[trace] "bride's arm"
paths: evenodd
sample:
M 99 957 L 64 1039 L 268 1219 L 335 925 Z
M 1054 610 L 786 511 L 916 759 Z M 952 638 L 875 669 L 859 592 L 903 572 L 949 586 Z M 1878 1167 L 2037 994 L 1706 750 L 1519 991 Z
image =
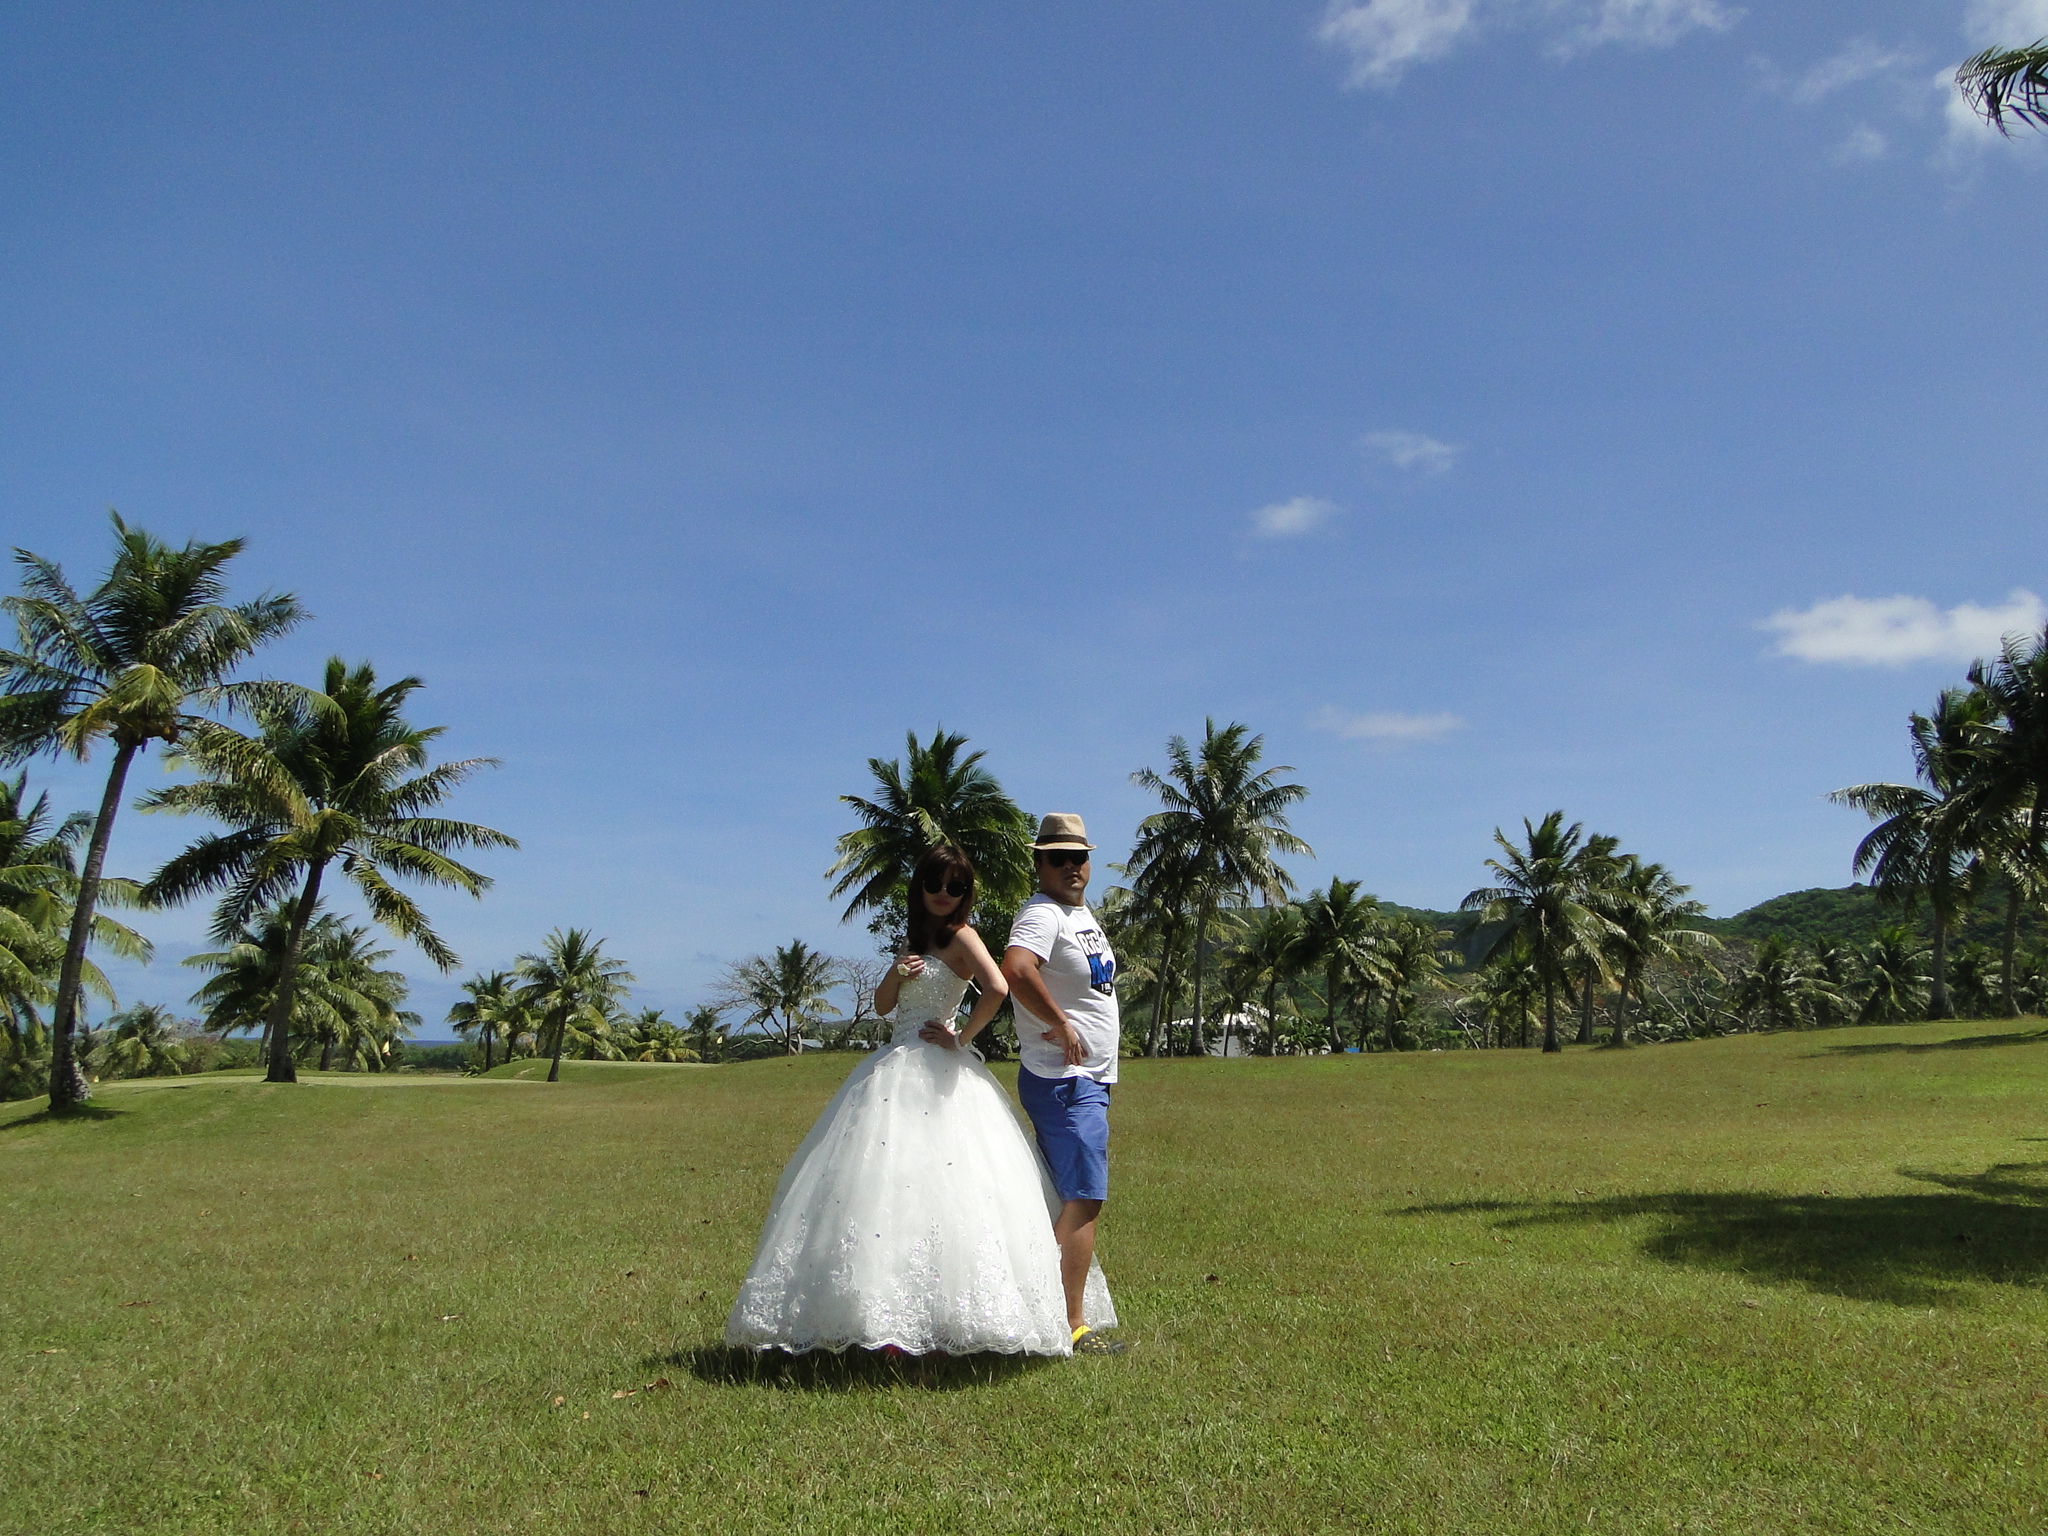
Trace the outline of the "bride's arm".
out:
M 873 1005 L 877 1016 L 886 1017 L 892 1013 L 899 999 L 901 983 L 905 978 L 899 968 L 916 958 L 906 955 L 899 955 L 891 963 L 885 976 L 876 989 L 873 998 Z M 920 958 L 912 968 L 914 973 L 922 969 L 922 962 Z
M 1008 995 L 1010 987 L 977 932 L 969 926 L 958 931 L 955 942 L 962 945 L 972 965 L 972 979 L 979 989 L 979 996 L 965 1026 L 959 1031 L 960 1044 L 969 1043 L 990 1021 Z

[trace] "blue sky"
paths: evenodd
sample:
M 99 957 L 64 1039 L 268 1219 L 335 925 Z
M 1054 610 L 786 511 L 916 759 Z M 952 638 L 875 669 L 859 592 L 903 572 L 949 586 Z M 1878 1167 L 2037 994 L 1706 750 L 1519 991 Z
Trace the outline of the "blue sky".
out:
M 1448 906 L 1480 880 L 1492 828 L 1558 807 L 1672 867 L 1719 913 L 1801 886 L 1843 884 L 1859 826 L 1825 791 L 1909 771 L 1902 722 L 2003 631 L 2041 618 L 2043 146 L 1973 130 L 1941 82 L 1976 47 L 2048 34 L 2048 0 L 1738 6 L 1718 0 L 1380 0 L 1332 5 L 993 5 L 399 5 L 10 7 L 0 14 L 0 532 L 89 578 L 105 558 L 107 506 L 167 537 L 247 535 L 242 587 L 294 590 L 318 618 L 265 657 L 266 671 L 311 680 L 328 653 L 427 678 L 415 717 L 448 726 L 449 751 L 504 759 L 456 808 L 522 838 L 484 902 L 436 902 L 466 963 L 499 966 L 558 923 L 607 934 L 657 1005 L 687 1007 L 724 962 L 793 937 L 858 952 L 820 878 L 867 759 L 939 724 L 965 732 L 1028 810 L 1077 810 L 1115 851 L 1148 807 L 1127 776 L 1210 717 L 1248 721 L 1305 785 L 1303 885 L 1341 874 L 1403 903 Z M 122 979 L 132 995 L 182 998 L 203 912 L 151 917 L 166 960 Z M 112 866 L 143 874 L 197 827 L 125 816 Z M 83 805 L 97 772 L 36 764 L 33 775 Z M 453 989 L 411 958 L 430 1019 Z

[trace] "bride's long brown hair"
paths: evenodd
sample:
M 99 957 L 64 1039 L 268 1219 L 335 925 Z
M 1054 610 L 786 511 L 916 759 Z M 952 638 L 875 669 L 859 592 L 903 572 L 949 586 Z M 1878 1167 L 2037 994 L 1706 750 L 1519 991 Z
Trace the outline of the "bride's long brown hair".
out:
M 908 889 L 908 927 L 906 949 L 915 955 L 940 952 L 950 944 L 958 930 L 969 922 L 977 891 L 975 871 L 962 850 L 952 845 L 939 845 L 925 854 L 914 870 Z M 948 918 L 941 920 L 930 912 L 924 900 L 926 881 L 936 876 L 942 885 L 955 874 L 965 880 L 968 890 Z

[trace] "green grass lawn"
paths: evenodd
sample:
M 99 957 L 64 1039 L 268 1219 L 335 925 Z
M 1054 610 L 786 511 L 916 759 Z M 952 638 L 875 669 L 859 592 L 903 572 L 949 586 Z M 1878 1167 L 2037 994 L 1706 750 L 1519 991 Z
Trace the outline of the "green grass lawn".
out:
M 713 1068 L 571 1070 L 564 1084 L 412 1077 L 275 1088 L 247 1078 L 107 1085 L 92 1119 L 51 1124 L 30 1103 L 0 1107 L 0 1328 L 7 1410 L 0 1428 L 0 1529 L 229 1532 L 752 1531 L 2024 1532 L 2046 1526 L 2048 1430 L 2048 1031 L 2028 1020 L 1751 1037 L 1635 1050 L 1129 1064 L 1115 1103 L 1114 1187 L 1101 1252 L 1134 1348 L 1121 1358 L 892 1369 L 860 1359 L 750 1371 L 715 1347 L 777 1172 L 851 1059 L 846 1055 Z

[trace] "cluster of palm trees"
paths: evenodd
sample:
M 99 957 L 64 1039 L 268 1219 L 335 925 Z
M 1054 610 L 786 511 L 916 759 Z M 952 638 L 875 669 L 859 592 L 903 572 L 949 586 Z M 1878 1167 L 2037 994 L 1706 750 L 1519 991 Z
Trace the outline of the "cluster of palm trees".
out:
M 376 977 L 374 952 L 330 922 L 322 887 L 333 876 L 349 883 L 376 924 L 415 945 L 444 970 L 456 961 L 402 881 L 480 894 L 490 882 L 454 854 L 517 845 L 501 832 L 439 814 L 446 797 L 488 759 L 431 764 L 428 748 L 441 731 L 409 724 L 403 712 L 420 679 L 380 684 L 373 667 L 330 660 L 317 687 L 236 676 L 259 648 L 306 617 L 289 593 L 229 603 L 225 570 L 244 547 L 241 539 L 172 547 L 114 516 L 114 557 L 102 582 L 81 594 L 53 561 L 17 549 L 21 591 L 3 601 L 17 628 L 17 645 L 0 653 L 0 764 L 60 753 L 83 762 L 104 747 L 109 768 L 97 813 L 51 825 L 45 800 L 27 807 L 26 779 L 11 781 L 13 856 L 26 871 L 0 880 L 0 1002 L 15 1085 L 39 1077 L 59 1113 L 90 1094 L 78 1052 L 84 995 L 109 995 L 87 951 L 140 954 L 147 946 L 101 912 L 102 906 L 166 907 L 203 897 L 213 900 L 214 990 L 260 1007 L 269 1080 L 291 1082 L 301 1054 L 358 1059 L 376 1042 L 379 1056 L 405 1022 L 402 987 Z M 133 764 L 153 748 L 194 778 L 143 796 L 141 810 L 204 817 L 218 824 L 142 883 L 111 880 L 104 865 Z
M 698 1008 L 679 1027 L 658 1008 L 631 1009 L 629 989 L 634 977 L 625 962 L 604 952 L 604 941 L 582 928 L 551 931 L 538 950 L 517 956 L 510 969 L 478 973 L 462 983 L 463 996 L 446 1015 L 459 1036 L 481 1051 L 480 1069 L 487 1072 L 500 1061 L 544 1055 L 550 1059 L 549 1082 L 559 1081 L 562 1059 L 682 1063 L 715 1058 L 721 1037 L 715 1012 Z
M 1855 852 L 1855 870 L 1869 875 L 1882 900 L 1903 914 L 1925 908 L 1931 941 L 1924 1007 L 1929 1018 L 1953 1015 L 1950 944 L 1959 925 L 1980 902 L 1993 899 L 2002 907 L 2003 939 L 1995 970 L 1999 1009 L 2007 1017 L 2021 1012 L 2024 969 L 2017 948 L 2021 913 L 2048 894 L 2048 633 L 2008 637 L 1996 658 L 1974 663 L 1962 685 L 1943 690 L 1930 713 L 1908 716 L 1917 783 L 1866 783 L 1835 791 L 1834 800 L 1865 811 L 1877 824 Z M 1986 968 L 1980 956 L 1971 956 L 1970 986 L 1980 985 Z

